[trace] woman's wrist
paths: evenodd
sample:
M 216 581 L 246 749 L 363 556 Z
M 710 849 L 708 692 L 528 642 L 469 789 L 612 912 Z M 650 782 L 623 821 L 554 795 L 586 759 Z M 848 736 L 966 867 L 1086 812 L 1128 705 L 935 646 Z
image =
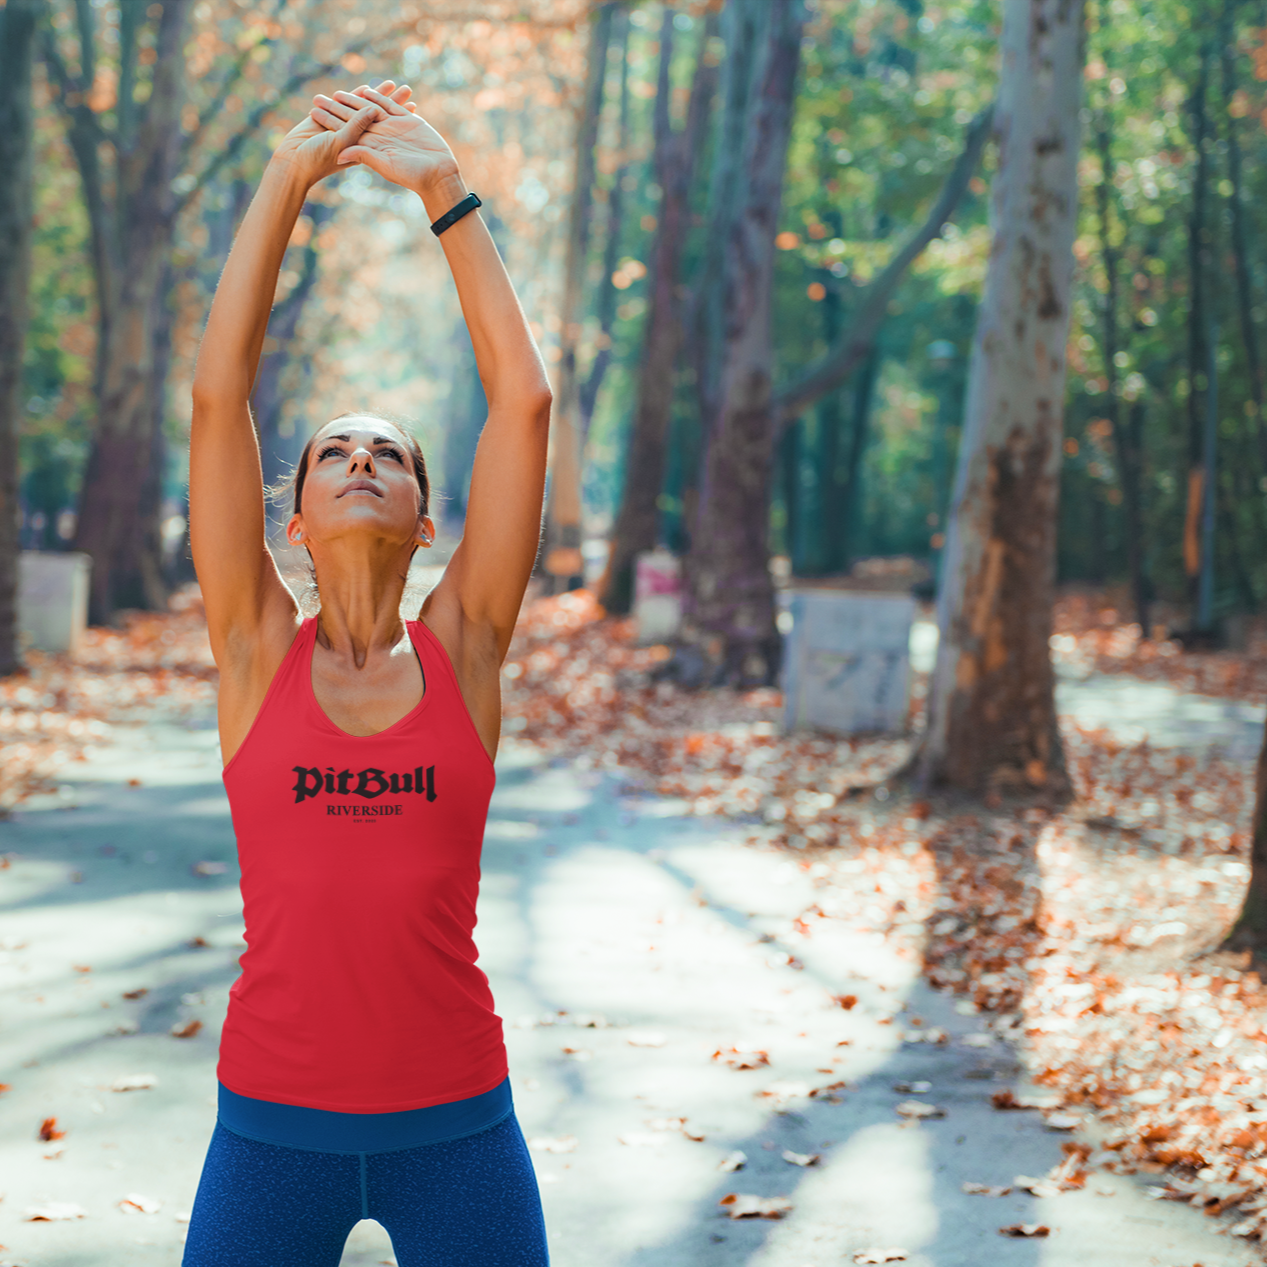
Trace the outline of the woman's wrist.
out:
M 291 156 L 276 152 L 270 157 L 264 172 L 263 181 L 274 185 L 288 192 L 297 193 L 304 199 L 313 186 L 318 183 L 319 178 L 311 176 L 303 171 Z
M 416 190 L 423 202 L 429 218 L 433 223 L 464 198 L 469 191 L 459 171 L 454 170 L 423 185 Z

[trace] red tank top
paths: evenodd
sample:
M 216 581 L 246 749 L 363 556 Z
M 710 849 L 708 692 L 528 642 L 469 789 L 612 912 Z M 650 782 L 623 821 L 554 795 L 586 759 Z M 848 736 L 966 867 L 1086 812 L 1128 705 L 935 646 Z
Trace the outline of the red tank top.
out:
M 424 698 L 387 731 L 352 737 L 334 725 L 316 702 L 310 671 L 318 621 L 304 620 L 247 736 L 224 771 L 240 857 L 247 946 L 230 1000 L 220 1048 L 219 1081 L 239 1096 L 350 1113 L 396 1112 L 460 1100 L 495 1088 L 508 1073 L 501 1026 L 473 939 L 483 834 L 495 776 L 442 645 L 420 620 L 406 625 L 424 675 Z

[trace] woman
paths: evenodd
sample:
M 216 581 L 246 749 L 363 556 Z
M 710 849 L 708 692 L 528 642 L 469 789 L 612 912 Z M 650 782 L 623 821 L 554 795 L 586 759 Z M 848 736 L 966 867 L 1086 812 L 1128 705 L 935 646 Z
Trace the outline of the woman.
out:
M 274 153 L 236 239 L 213 303 L 196 370 L 191 445 L 191 535 L 220 682 L 218 711 L 226 783 L 239 846 L 248 943 L 221 1039 L 219 1114 L 190 1223 L 185 1267 L 335 1267 L 351 1226 L 368 1217 L 387 1227 L 401 1267 L 531 1267 L 548 1262 L 537 1186 L 511 1101 L 501 1027 L 472 939 L 482 840 L 500 727 L 499 674 L 537 549 L 550 399 L 546 375 L 510 282 L 446 142 L 410 106 L 407 86 L 323 96 Z M 283 254 L 310 188 L 347 163 L 362 163 L 421 198 L 449 261 L 490 408 L 475 460 L 464 537 L 417 619 L 401 623 L 400 606 L 411 555 L 433 542 L 425 462 L 412 436 L 371 414 L 343 415 L 319 428 L 301 457 L 287 539 L 310 553 L 320 600 L 319 616 L 304 620 L 266 545 L 261 467 L 248 404 Z

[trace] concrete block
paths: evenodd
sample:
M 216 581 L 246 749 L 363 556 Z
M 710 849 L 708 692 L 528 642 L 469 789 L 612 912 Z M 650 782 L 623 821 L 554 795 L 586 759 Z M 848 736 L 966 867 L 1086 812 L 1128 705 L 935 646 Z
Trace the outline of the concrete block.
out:
M 20 636 L 24 645 L 46 652 L 74 653 L 86 626 L 91 559 L 87 553 L 22 551 L 19 561 L 19 589 L 18 600 Z

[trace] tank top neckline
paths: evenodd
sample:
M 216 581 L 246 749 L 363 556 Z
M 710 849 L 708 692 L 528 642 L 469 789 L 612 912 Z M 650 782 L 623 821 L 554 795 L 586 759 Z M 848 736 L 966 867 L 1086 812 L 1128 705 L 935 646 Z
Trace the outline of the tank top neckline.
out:
M 370 734 L 358 735 L 346 731 L 333 722 L 316 697 L 312 679 L 312 668 L 317 640 L 318 616 L 305 618 L 301 634 L 307 638 L 308 646 L 299 650 L 307 698 L 322 726 L 342 740 L 361 741 L 389 737 L 396 731 L 417 719 L 429 704 L 434 694 L 433 683 L 429 681 L 423 653 L 414 629 L 423 622 L 416 620 L 403 621 L 423 680 L 423 694 L 415 706 L 395 722 L 382 730 Z

